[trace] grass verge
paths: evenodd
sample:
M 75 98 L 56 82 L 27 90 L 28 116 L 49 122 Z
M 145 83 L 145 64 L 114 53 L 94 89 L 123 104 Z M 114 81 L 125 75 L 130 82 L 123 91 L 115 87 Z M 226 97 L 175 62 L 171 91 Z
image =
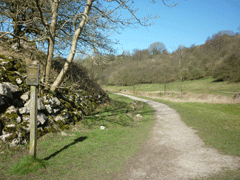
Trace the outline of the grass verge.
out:
M 83 121 L 63 133 L 51 133 L 44 136 L 38 140 L 37 151 L 37 160 L 24 156 L 28 153 L 27 149 L 19 151 L 9 151 L 0 155 L 0 174 L 2 179 L 85 179 L 112 179 L 126 170 L 125 164 L 127 160 L 138 153 L 142 145 L 147 139 L 154 124 L 154 110 L 149 106 L 140 102 L 135 103 L 131 100 L 122 96 L 110 95 L 112 102 L 97 109 L 92 115 L 85 117 Z M 136 114 L 141 114 L 143 119 L 136 119 Z M 101 130 L 99 126 L 105 126 L 105 130 Z

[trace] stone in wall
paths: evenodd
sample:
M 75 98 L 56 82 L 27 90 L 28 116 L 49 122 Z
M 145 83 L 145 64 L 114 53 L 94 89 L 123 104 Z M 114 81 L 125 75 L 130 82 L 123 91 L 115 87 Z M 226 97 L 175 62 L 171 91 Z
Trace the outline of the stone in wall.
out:
M 13 93 L 17 92 L 19 89 L 20 88 L 16 85 L 11 84 L 13 83 L 6 82 L 2 82 L 4 83 L 0 83 L 0 95 L 3 96 L 7 97 L 12 99 L 13 97 Z

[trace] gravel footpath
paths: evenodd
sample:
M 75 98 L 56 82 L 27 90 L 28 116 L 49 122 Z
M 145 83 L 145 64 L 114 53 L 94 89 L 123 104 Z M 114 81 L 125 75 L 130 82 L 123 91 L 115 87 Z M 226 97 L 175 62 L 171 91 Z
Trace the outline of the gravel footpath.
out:
M 150 138 L 139 154 L 128 162 L 127 166 L 129 167 L 127 173 L 124 175 L 118 176 L 117 179 L 132 179 L 137 180 L 148 179 L 171 180 L 181 180 L 199 178 L 205 178 L 220 172 L 224 169 L 234 170 L 240 167 L 240 158 L 221 154 L 216 150 L 211 148 L 207 148 L 197 134 L 195 134 L 196 131 L 187 126 L 181 119 L 178 113 L 164 104 L 149 100 L 147 100 L 124 94 L 116 93 L 117 94 L 139 101 L 145 102 L 154 108 L 156 112 L 156 121 Z

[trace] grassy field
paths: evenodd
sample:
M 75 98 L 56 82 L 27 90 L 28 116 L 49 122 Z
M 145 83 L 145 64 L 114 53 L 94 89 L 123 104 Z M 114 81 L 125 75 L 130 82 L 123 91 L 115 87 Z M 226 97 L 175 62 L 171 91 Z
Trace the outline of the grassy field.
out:
M 240 91 L 240 83 L 217 82 L 212 82 L 215 80 L 211 78 L 206 78 L 208 79 L 204 79 L 189 81 L 183 81 L 182 86 L 183 92 L 200 93 L 205 93 L 217 95 L 233 96 L 235 94 Z M 123 90 L 121 91 L 128 90 L 132 91 L 145 92 L 164 91 L 164 85 L 162 84 L 137 84 L 139 85 L 129 86 L 103 86 L 104 88 L 109 90 L 116 91 Z M 174 82 L 166 84 L 166 88 L 167 92 L 180 92 L 181 90 L 181 82 Z
M 97 109 L 91 116 L 85 117 L 83 121 L 73 127 L 64 133 L 50 133 L 38 139 L 37 152 L 37 159 L 30 158 L 26 156 L 28 152 L 27 146 L 16 149 L 9 150 L 5 149 L 3 154 L 0 155 L 0 179 L 85 179 L 114 179 L 117 174 L 126 170 L 124 166 L 128 159 L 137 154 L 143 144 L 149 136 L 150 131 L 154 124 L 154 113 L 151 107 L 140 102 L 134 103 L 129 99 L 115 95 L 110 95 L 112 102 Z M 140 120 L 135 118 L 138 113 L 144 117 Z M 101 130 L 99 126 L 105 126 L 105 130 Z
M 180 102 L 171 101 L 174 99 L 181 98 L 174 96 L 173 99 L 165 100 L 163 96 L 149 93 L 155 91 L 163 91 L 165 85 L 159 84 L 143 84 L 134 86 L 135 93 L 133 90 L 133 86 L 117 87 L 111 86 L 105 87 L 105 89 L 117 91 L 121 90 L 122 91 L 128 92 L 134 95 L 142 95 L 140 97 L 156 101 L 161 102 L 168 105 L 179 113 L 182 119 L 187 125 L 191 127 L 197 131 L 197 133 L 207 146 L 213 148 L 217 149 L 221 154 L 231 155 L 240 157 L 240 103 L 231 104 L 226 102 L 225 104 L 219 103 L 200 103 L 197 98 L 195 102 Z M 240 83 L 212 82 L 212 79 L 203 79 L 196 81 L 187 81 L 183 83 L 183 90 L 189 92 L 198 94 L 203 93 L 220 96 L 232 96 L 240 90 Z M 236 171 L 225 171 L 224 173 L 212 176 L 207 179 L 218 179 L 223 180 L 236 179 L 240 179 L 240 169 Z M 180 82 L 175 82 L 167 84 L 167 90 L 180 92 Z M 147 93 L 148 97 L 142 97 Z M 139 92 L 146 92 L 141 94 Z M 151 98 L 151 94 L 153 97 Z

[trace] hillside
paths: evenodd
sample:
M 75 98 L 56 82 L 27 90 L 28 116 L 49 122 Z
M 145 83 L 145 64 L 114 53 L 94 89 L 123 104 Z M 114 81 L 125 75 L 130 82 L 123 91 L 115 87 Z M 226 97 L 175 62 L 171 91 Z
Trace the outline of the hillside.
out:
M 88 58 L 78 62 L 88 69 L 91 75 L 95 77 L 101 84 L 110 85 L 129 85 L 140 84 L 167 83 L 182 80 L 195 80 L 208 77 L 213 77 L 215 81 L 240 82 L 240 35 L 231 33 L 228 31 L 223 31 L 213 35 L 210 39 L 209 37 L 204 44 L 197 46 L 193 45 L 189 48 L 181 46 L 175 51 L 171 53 L 163 52 L 164 53 L 153 54 L 147 49 L 141 50 L 137 50 L 132 54 L 124 54 L 117 56 L 112 55 L 106 56 L 97 56 L 92 60 Z

